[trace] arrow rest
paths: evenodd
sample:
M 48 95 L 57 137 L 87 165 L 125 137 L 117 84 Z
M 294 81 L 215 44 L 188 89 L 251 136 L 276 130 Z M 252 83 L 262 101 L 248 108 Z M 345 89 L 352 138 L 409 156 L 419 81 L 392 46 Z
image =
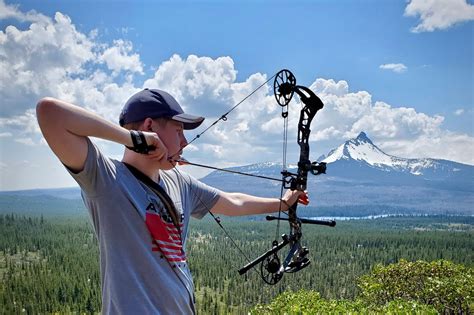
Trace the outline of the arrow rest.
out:
M 312 162 L 311 165 L 310 172 L 314 175 L 326 174 L 326 163 L 324 162 Z

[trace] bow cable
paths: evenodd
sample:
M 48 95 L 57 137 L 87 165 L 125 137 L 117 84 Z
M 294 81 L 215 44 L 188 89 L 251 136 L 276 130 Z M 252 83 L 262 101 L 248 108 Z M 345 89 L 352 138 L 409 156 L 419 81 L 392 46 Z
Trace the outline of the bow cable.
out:
M 285 177 L 283 174 L 287 172 L 287 156 L 288 134 L 288 110 L 287 106 L 282 107 L 283 127 L 283 133 L 282 156 L 282 182 L 285 183 Z M 282 210 L 282 200 L 284 192 L 284 186 L 282 184 L 280 194 L 280 203 L 278 213 L 278 218 L 280 219 Z M 280 220 L 277 221 L 277 225 L 275 238 L 275 242 L 279 238 L 280 234 Z

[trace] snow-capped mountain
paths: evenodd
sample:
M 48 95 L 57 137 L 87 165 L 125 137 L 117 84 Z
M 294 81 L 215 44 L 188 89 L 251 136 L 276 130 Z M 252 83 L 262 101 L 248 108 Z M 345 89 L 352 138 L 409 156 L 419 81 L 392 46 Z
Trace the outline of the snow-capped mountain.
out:
M 372 142 L 363 131 L 357 137 L 349 140 L 329 152 L 322 161 L 328 163 L 328 168 L 335 171 L 334 175 L 365 178 L 367 177 L 371 178 L 375 177 L 384 178 L 388 175 L 392 177 L 402 175 L 431 181 L 458 180 L 465 182 L 474 179 L 474 167 L 469 165 L 459 163 L 440 159 L 422 158 L 414 159 L 397 157 L 385 153 Z
M 393 156 L 385 153 L 372 142 L 365 133 L 361 132 L 356 138 L 348 140 L 317 160 L 327 162 L 327 173 L 319 176 L 309 175 L 307 189 L 315 201 L 314 213 L 336 213 L 341 216 L 357 213 L 373 214 L 402 213 L 473 214 L 472 206 L 474 202 L 474 166 L 468 165 L 446 160 L 425 158 L 411 159 Z M 280 182 L 215 171 L 203 178 L 203 182 L 226 191 L 236 191 L 264 196 L 274 196 L 280 194 Z M 282 165 L 278 163 L 259 163 L 250 165 L 230 168 L 229 170 L 276 178 L 281 178 Z M 294 173 L 296 169 L 294 165 L 287 170 Z
M 393 156 L 385 153 L 371 141 L 365 132 L 361 132 L 356 138 L 350 139 L 317 160 L 327 163 L 327 176 L 344 178 L 357 179 L 364 181 L 371 180 L 398 183 L 402 180 L 416 181 L 420 180 L 437 182 L 442 181 L 458 181 L 464 184 L 470 181 L 471 185 L 474 185 L 474 166 L 459 163 L 442 159 L 422 158 L 412 159 Z M 230 168 L 229 170 L 253 174 L 257 175 L 279 177 L 283 166 L 279 163 L 268 162 Z M 225 176 L 223 172 L 214 172 L 207 176 L 214 178 Z M 296 165 L 290 166 L 288 171 L 295 171 Z

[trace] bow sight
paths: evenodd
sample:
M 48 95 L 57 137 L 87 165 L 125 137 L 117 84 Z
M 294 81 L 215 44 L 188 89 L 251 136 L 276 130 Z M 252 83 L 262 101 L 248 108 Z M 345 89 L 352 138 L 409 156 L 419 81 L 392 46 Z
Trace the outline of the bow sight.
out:
M 309 159 L 309 147 L 310 125 L 312 120 L 315 115 L 324 105 L 320 99 L 307 87 L 296 85 L 296 80 L 294 76 L 290 71 L 285 69 L 280 71 L 275 75 L 274 86 L 274 92 L 276 101 L 282 108 L 282 117 L 287 120 L 288 114 L 288 106 L 294 94 L 297 94 L 304 105 L 300 113 L 297 142 L 300 147 L 300 156 L 297 173 L 291 173 L 285 170 L 281 172 L 282 176 L 283 188 L 288 189 L 302 191 L 306 190 L 308 171 L 314 175 L 319 175 L 325 173 L 326 169 L 326 163 L 311 162 Z M 298 202 L 290 206 L 288 210 L 288 218 L 284 218 L 272 216 L 267 216 L 266 220 L 281 220 L 288 221 L 290 226 L 290 231 L 289 235 L 284 234 L 280 243 L 276 240 L 272 242 L 272 248 L 240 269 L 239 274 L 244 274 L 259 263 L 261 264 L 260 269 L 260 273 L 263 280 L 268 284 L 273 285 L 280 281 L 284 273 L 294 273 L 306 267 L 310 264 L 310 259 L 306 257 L 309 251 L 306 247 L 301 246 L 300 241 L 302 235 L 301 224 L 312 224 L 329 226 L 333 227 L 336 225 L 335 221 L 327 221 L 302 218 L 297 217 L 296 211 Z M 283 263 L 281 263 L 278 252 L 287 245 L 291 247 Z

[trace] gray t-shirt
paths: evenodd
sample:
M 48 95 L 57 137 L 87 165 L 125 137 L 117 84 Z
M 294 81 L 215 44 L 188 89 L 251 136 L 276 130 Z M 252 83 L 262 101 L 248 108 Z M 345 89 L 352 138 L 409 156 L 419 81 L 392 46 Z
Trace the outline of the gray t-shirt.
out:
M 122 162 L 105 157 L 92 142 L 88 139 L 88 153 L 84 168 L 80 173 L 70 172 L 81 188 L 84 202 L 89 211 L 99 244 L 102 292 L 102 314 L 189 314 L 194 312 L 194 288 L 190 271 L 186 259 L 185 246 L 190 216 L 201 218 L 214 206 L 219 197 L 219 191 L 202 183 L 185 173 L 176 170 L 160 171 L 160 184 L 169 195 L 181 217 L 180 236 L 177 227 L 166 219 L 166 212 L 154 193 L 134 176 Z M 168 230 L 170 244 L 166 243 L 160 245 L 152 237 L 147 226 L 153 228 L 163 227 Z

